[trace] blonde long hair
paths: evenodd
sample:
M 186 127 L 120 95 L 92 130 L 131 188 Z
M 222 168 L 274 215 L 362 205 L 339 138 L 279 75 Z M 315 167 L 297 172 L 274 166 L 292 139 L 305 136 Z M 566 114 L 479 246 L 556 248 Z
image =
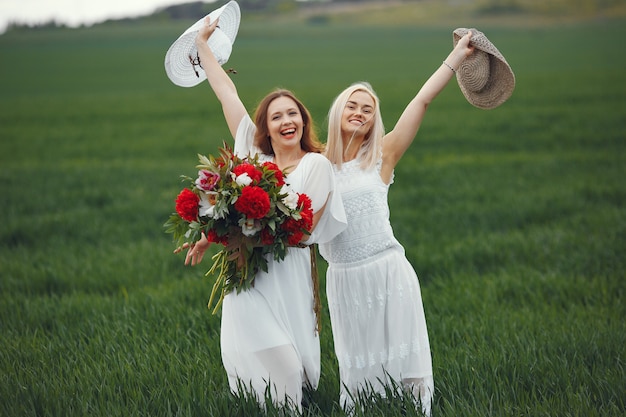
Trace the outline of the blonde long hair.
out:
M 357 157 L 361 162 L 361 168 L 366 169 L 374 167 L 379 158 L 382 147 L 382 140 L 385 134 L 378 97 L 369 83 L 361 81 L 353 84 L 341 92 L 335 99 L 332 104 L 328 114 L 328 133 L 325 156 L 340 169 L 343 162 L 343 142 L 341 126 L 342 115 L 350 97 L 354 92 L 361 91 L 365 92 L 373 98 L 375 105 L 374 112 L 371 117 L 370 129 L 365 136 L 365 140 L 359 150 Z

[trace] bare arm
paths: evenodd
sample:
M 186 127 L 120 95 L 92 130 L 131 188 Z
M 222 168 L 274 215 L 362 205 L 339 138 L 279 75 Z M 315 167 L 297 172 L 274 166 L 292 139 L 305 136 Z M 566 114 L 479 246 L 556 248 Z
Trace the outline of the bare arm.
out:
M 209 83 L 221 104 L 226 121 L 232 136 L 235 138 L 238 127 L 242 119 L 247 113 L 245 108 L 238 95 L 236 87 L 231 79 L 218 62 L 207 43 L 208 39 L 216 29 L 219 22 L 219 18 L 214 22 L 210 22 L 210 18 L 207 16 L 203 25 L 200 29 L 196 37 L 195 41 L 201 66 L 205 72 Z M 185 249 L 188 249 L 184 264 L 198 265 L 202 260 L 205 252 L 209 247 L 210 243 L 203 232 L 200 240 L 193 243 L 185 243 L 174 251 L 175 254 Z
M 325 210 L 326 206 L 326 201 L 323 206 L 316 212 L 314 213 L 313 218 L 313 222 L 311 230 L 311 232 L 315 229 Z M 306 240 L 306 236 L 305 239 L 303 240 Z
M 407 106 L 393 129 L 385 137 L 383 143 L 383 171 L 381 175 L 384 179 L 390 177 L 391 173 L 416 136 L 428 106 L 443 89 L 455 73 L 446 64 L 450 66 L 456 70 L 464 59 L 473 52 L 474 47 L 468 45 L 471 37 L 471 32 L 461 38 L 453 50 L 441 65 L 430 77 Z
M 203 26 L 199 31 L 196 38 L 196 44 L 201 65 L 205 72 L 209 83 L 221 104 L 226 121 L 233 138 L 236 136 L 236 132 L 240 122 L 247 112 L 238 95 L 237 90 L 232 80 L 229 76 L 223 69 L 216 59 L 206 41 L 216 29 L 219 22 L 219 18 L 214 22 L 210 22 L 208 15 Z

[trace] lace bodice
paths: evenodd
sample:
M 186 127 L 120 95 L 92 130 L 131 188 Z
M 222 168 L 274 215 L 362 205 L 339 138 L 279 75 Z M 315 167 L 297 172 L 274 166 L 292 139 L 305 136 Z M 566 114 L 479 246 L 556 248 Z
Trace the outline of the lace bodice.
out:
M 373 169 L 366 171 L 360 168 L 360 161 L 354 160 L 343 164 L 340 170 L 335 169 L 335 176 L 337 183 L 337 188 L 342 197 L 347 219 L 347 229 L 326 244 L 320 244 L 320 253 L 329 263 L 348 263 L 360 261 L 375 255 L 393 247 L 402 248 L 394 236 L 389 217 L 388 196 L 389 185 L 384 183 L 380 176 L 380 163 Z

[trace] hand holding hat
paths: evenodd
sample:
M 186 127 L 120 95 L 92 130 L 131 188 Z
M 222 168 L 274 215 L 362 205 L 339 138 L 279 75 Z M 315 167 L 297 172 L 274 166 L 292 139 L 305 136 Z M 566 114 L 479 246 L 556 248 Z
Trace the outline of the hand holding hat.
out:
M 457 81 L 462 92 L 468 101 L 473 105 L 482 109 L 492 109 L 502 104 L 511 96 L 515 86 L 515 77 L 511 68 L 504 57 L 498 50 L 487 38 L 484 34 L 476 29 L 458 28 L 453 32 L 453 45 L 456 46 L 460 39 L 471 31 L 470 45 L 474 47 L 474 52 L 465 59 L 456 71 Z
M 453 71 L 456 72 L 454 68 L 460 66 L 463 60 L 465 59 L 473 53 L 475 49 L 474 45 L 470 42 L 473 34 L 471 30 L 466 33 L 455 43 L 454 48 L 446 60 L 445 64 L 447 65 L 449 60 L 454 64 Z
M 204 43 L 208 43 L 209 39 L 215 32 L 219 27 L 219 17 L 213 21 L 209 15 L 204 18 L 204 25 L 201 26 L 197 32 L 195 40 L 197 47 L 199 47 Z
M 195 42 L 198 32 L 205 27 L 205 18 L 210 21 L 213 31 L 207 38 L 207 42 L 218 62 L 222 65 L 228 61 L 238 31 L 241 15 L 239 5 L 235 0 L 231 0 L 223 6 L 215 10 L 192 25 L 170 46 L 165 57 L 165 69 L 168 76 L 174 84 L 184 87 L 191 87 L 199 84 L 206 79 L 206 75 L 200 66 Z M 219 25 L 214 25 L 219 18 Z

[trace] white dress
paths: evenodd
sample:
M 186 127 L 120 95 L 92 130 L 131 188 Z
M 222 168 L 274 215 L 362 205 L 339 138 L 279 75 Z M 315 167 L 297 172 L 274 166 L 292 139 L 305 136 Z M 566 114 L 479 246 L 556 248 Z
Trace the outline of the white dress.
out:
M 284 404 L 287 399 L 299 408 L 304 384 L 316 389 L 320 376 L 320 346 L 317 332 L 311 271 L 311 256 L 309 248 L 290 247 L 284 260 L 278 263 L 268 254 L 268 272 L 260 272 L 256 275 L 254 287 L 249 290 L 226 295 L 222 305 L 221 346 L 222 360 L 228 376 L 230 388 L 237 395 L 241 383 L 247 392 L 254 393 L 260 403 L 264 403 L 267 389 L 271 383 L 271 397 L 276 404 Z M 313 211 L 317 211 L 326 203 L 325 212 L 306 243 L 329 241 L 346 227 L 345 215 L 339 196 L 334 193 L 334 176 L 330 162 L 322 154 L 308 153 L 302 159 L 296 168 L 286 176 L 286 181 L 294 191 L 306 193 L 311 199 Z M 247 115 L 239 125 L 235 141 L 235 152 L 242 157 L 259 152 L 259 161 L 272 161 L 272 156 L 261 154 L 253 144 L 253 138 L 256 127 Z
M 320 253 L 328 261 L 327 280 L 327 295 L 341 382 L 340 404 L 349 411 L 358 392 L 371 390 L 384 395 L 385 389 L 382 380 L 389 387 L 389 376 L 393 379 L 396 387 L 410 388 L 422 405 L 424 411 L 429 415 L 433 389 L 431 354 L 418 277 L 407 259 L 403 248 L 394 236 L 389 218 L 388 195 L 389 186 L 383 182 L 380 176 L 381 161 L 370 171 L 363 171 L 357 159 L 343 164 L 340 170 L 335 170 L 337 190 L 341 194 L 349 226 L 331 241 L 320 245 Z

